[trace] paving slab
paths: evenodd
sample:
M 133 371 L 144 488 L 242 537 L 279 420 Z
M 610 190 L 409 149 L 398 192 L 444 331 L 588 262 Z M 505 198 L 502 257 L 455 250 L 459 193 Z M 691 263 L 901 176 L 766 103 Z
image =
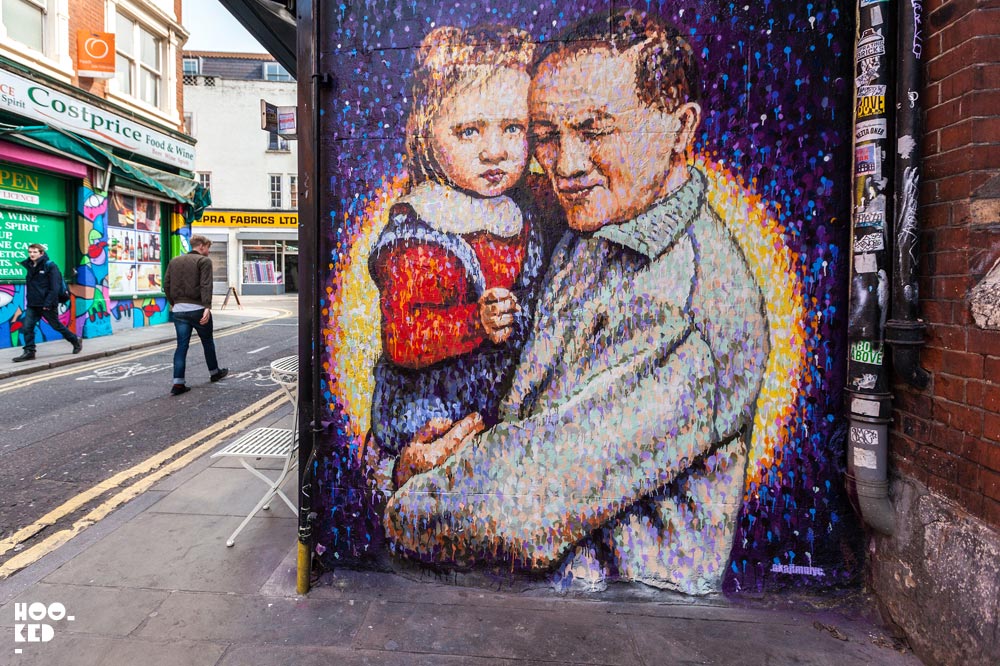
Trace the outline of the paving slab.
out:
M 349 645 L 365 621 L 369 606 L 367 602 L 347 603 L 301 598 L 270 598 L 252 595 L 176 592 L 169 596 L 144 626 L 135 634 L 140 638 L 154 639 L 205 641 L 255 645 L 270 644 L 293 646 L 324 646 Z
M 544 661 L 569 661 L 587 664 L 612 664 L 618 666 L 642 666 L 626 636 L 629 631 L 624 620 L 603 614 L 581 613 L 568 606 L 559 610 L 543 611 L 498 607 L 487 608 L 427 603 L 382 602 L 372 602 L 366 625 L 355 638 L 354 647 L 361 649 Z
M 507 666 L 561 665 L 575 666 L 574 662 L 554 661 L 515 660 L 485 657 L 454 656 L 408 652 L 353 650 L 338 648 L 287 648 L 239 646 L 229 650 L 217 666 L 278 666 L 282 665 L 307 666 Z
M 79 584 L 136 588 L 244 593 L 256 593 L 295 542 L 297 522 L 294 518 L 253 519 L 244 530 L 233 548 L 226 548 L 225 541 L 242 519 L 234 516 L 179 515 L 145 512 L 78 555 L 45 579 L 49 583 Z
M 169 596 L 167 591 L 74 585 L 60 585 L 41 583 L 0 608 L 0 628 L 12 628 L 14 621 L 13 603 L 42 603 L 47 605 L 57 602 L 63 604 L 68 616 L 73 616 L 73 620 L 64 619 L 51 624 L 56 632 L 125 637 L 141 625 Z
M 148 641 L 129 639 L 115 639 L 60 634 L 50 642 L 39 644 L 23 644 L 23 655 L 10 655 L 12 660 L 0 662 L 14 666 L 213 666 L 219 662 L 227 646 L 207 643 Z M 3 654 L 0 659 L 6 659 L 8 654 Z
M 266 484 L 242 468 L 224 468 L 208 467 L 167 495 L 151 508 L 149 512 L 162 513 L 174 513 L 190 515 L 224 515 L 244 517 L 251 511 L 266 491 Z M 259 512 L 253 520 L 266 520 L 272 518 L 293 518 L 297 517 L 279 497 L 274 497 L 269 510 Z M 291 473 L 281 488 L 291 500 L 295 500 L 297 475 Z M 277 477 L 279 473 L 273 471 L 264 471 L 265 475 Z

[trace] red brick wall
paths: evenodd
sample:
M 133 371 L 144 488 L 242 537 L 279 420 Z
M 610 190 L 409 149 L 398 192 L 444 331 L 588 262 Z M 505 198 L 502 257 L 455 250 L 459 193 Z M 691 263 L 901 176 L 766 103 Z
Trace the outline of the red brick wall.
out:
M 78 30 L 91 30 L 97 32 L 105 32 L 105 5 L 104 0 L 69 0 L 69 53 L 73 62 L 77 63 L 77 43 L 76 36 Z M 74 76 L 72 83 L 77 86 L 93 94 L 104 97 L 106 89 L 107 81 L 103 79 L 82 78 Z
M 1000 331 L 984 330 L 974 325 L 967 296 L 1000 256 L 1000 226 L 995 215 L 979 215 L 973 203 L 984 184 L 1000 172 L 1000 0 L 928 0 L 924 6 L 926 82 L 923 99 L 926 116 L 924 179 L 921 191 L 922 217 L 921 308 L 929 329 L 922 364 L 933 376 L 927 391 L 917 391 L 902 385 L 895 386 L 897 414 L 891 441 L 893 460 L 899 473 L 914 477 L 992 525 L 1000 526 Z

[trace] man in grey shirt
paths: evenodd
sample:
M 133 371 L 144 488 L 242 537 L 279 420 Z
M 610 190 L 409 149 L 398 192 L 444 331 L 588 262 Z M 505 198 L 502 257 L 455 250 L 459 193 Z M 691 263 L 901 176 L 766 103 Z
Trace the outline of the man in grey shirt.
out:
M 439 466 L 413 476 L 389 498 L 384 521 L 393 550 L 426 560 L 463 565 L 502 558 L 524 568 L 598 580 L 609 575 L 698 595 L 719 589 L 732 544 L 733 529 L 743 497 L 750 428 L 768 354 L 768 327 L 762 296 L 739 246 L 718 214 L 706 201 L 706 177 L 688 164 L 687 155 L 700 119 L 698 76 L 691 48 L 676 30 L 636 11 L 586 19 L 564 40 L 550 43 L 537 60 L 529 102 L 536 157 L 552 184 L 570 228 L 556 248 L 538 305 L 536 320 L 496 426 L 484 432 L 475 415 L 458 423 L 436 441 Z

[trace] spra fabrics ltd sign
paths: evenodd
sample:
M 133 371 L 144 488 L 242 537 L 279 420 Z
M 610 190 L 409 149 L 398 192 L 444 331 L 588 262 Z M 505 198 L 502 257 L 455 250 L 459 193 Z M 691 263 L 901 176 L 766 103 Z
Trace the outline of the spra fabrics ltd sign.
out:
M 125 117 L 109 112 L 7 71 L 0 69 L 0 108 L 50 124 L 128 151 L 136 153 L 186 169 L 194 169 L 194 147 Z
M 227 211 L 207 210 L 197 224 L 201 226 L 250 227 L 283 228 L 298 228 L 298 213 L 279 212 Z

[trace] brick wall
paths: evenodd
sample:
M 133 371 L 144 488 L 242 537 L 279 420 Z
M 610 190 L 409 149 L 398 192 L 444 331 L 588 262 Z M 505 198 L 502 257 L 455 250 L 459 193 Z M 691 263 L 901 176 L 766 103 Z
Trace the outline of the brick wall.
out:
M 989 202 L 1000 203 L 1000 13 L 1000 0 L 928 0 L 924 6 L 926 82 L 923 98 L 926 112 L 924 181 L 921 188 L 922 217 L 921 309 L 929 328 L 922 364 L 933 376 L 927 391 L 917 391 L 902 385 L 895 386 L 897 414 L 891 441 L 893 461 L 899 474 L 913 477 L 989 524 L 1000 527 L 1000 331 L 980 329 L 972 319 L 968 296 L 1000 257 L 1000 205 L 982 205 Z
M 77 44 L 76 35 L 78 30 L 91 30 L 97 32 L 105 32 L 105 0 L 69 0 L 69 53 L 73 62 L 77 63 Z M 72 83 L 77 86 L 97 96 L 104 97 L 108 81 L 102 79 L 82 78 L 74 76 Z

